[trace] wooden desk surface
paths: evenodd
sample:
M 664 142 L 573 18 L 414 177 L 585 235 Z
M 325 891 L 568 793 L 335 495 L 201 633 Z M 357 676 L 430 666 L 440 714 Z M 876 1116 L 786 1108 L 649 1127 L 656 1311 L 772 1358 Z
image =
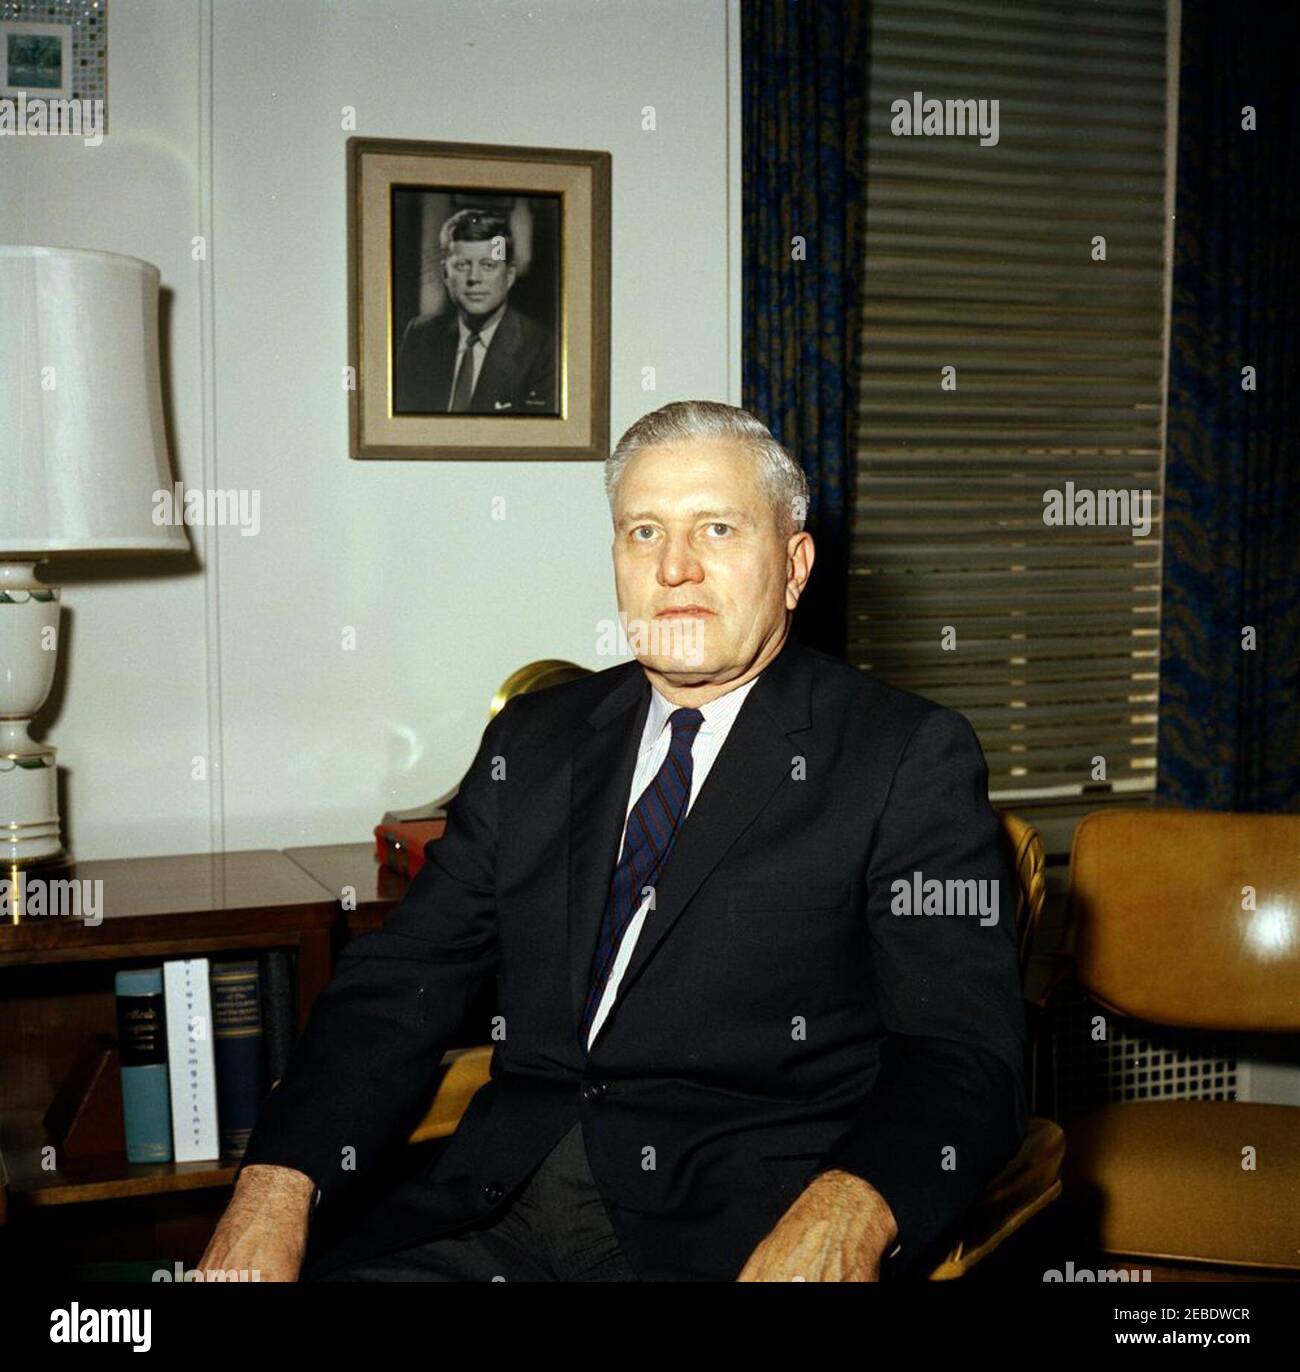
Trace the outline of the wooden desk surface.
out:
M 179 939 L 196 955 L 204 951 L 210 924 L 211 947 L 266 947 L 299 942 L 298 934 L 328 932 L 337 917 L 331 892 L 285 855 L 270 849 L 123 859 L 93 859 L 27 874 L 27 881 L 97 883 L 96 887 L 69 892 L 78 901 L 94 901 L 98 923 L 57 913 L 20 914 L 12 895 L 0 926 L 0 966 L 145 955 L 173 947 Z M 31 886 L 27 886 L 23 908 L 30 911 Z M 46 884 L 45 891 L 70 890 Z
M 378 863 L 372 842 L 288 848 L 283 853 L 341 901 L 348 890 L 355 895 L 356 909 L 346 911 L 348 929 L 351 934 L 379 926 L 390 909 L 405 895 L 409 885 L 409 879 Z

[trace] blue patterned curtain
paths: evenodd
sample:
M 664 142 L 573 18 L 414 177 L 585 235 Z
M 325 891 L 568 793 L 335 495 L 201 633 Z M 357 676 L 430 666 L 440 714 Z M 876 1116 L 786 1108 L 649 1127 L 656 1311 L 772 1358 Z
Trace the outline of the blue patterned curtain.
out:
M 1300 810 L 1300 102 L 1296 93 L 1300 38 L 1297 7 L 1227 0 L 1192 0 L 1183 7 L 1168 446 L 1166 471 L 1159 772 L 1161 798 L 1193 808 L 1269 811 Z M 1254 368 L 1254 389 L 1243 389 L 1243 368 Z
M 796 613 L 794 631 L 803 642 L 842 657 L 845 648 L 849 525 L 852 497 L 852 423 L 856 405 L 854 356 L 857 348 L 864 230 L 867 0 L 742 0 L 743 276 L 743 401 L 793 453 L 808 474 L 811 496 L 808 525 L 817 546 L 814 572 Z

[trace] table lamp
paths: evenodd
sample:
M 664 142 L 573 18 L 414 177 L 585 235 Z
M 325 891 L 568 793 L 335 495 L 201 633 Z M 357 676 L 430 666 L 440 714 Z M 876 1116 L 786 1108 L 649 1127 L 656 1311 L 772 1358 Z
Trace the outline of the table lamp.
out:
M 173 489 L 162 407 L 158 336 L 159 270 L 144 261 L 115 254 L 47 247 L 0 245 L 0 317 L 5 332 L 0 354 L 0 878 L 10 876 L 12 890 L 20 873 L 70 860 L 61 840 L 54 749 L 31 740 L 29 722 L 47 698 L 55 675 L 61 590 L 36 578 L 37 564 L 62 553 L 103 554 L 188 551 L 184 525 L 154 523 L 155 493 Z

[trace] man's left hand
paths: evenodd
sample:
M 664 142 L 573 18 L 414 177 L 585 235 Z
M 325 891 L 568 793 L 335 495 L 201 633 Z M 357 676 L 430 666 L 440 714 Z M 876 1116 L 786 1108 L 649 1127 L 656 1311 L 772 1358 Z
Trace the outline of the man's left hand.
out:
M 809 1184 L 754 1251 L 736 1280 L 741 1281 L 879 1281 L 880 1262 L 897 1239 L 897 1223 L 885 1199 L 865 1180 L 839 1169 L 820 1174 Z

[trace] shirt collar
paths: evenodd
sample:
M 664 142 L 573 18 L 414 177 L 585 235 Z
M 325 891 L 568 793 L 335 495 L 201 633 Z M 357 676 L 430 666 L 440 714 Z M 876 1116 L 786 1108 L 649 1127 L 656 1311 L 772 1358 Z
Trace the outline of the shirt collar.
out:
M 485 350 L 490 344 L 495 333 L 505 316 L 507 309 L 503 308 L 493 323 L 485 329 L 479 331 L 479 336 Z M 471 329 L 466 326 L 463 318 L 458 313 L 457 317 L 459 332 L 459 347 L 465 348 Z
M 699 707 L 704 720 L 698 731 L 700 735 L 715 733 L 722 723 L 733 720 L 750 690 L 761 678 L 761 674 Z M 659 737 L 669 718 L 680 707 L 670 702 L 653 684 L 646 735 L 646 748 L 652 747 Z

